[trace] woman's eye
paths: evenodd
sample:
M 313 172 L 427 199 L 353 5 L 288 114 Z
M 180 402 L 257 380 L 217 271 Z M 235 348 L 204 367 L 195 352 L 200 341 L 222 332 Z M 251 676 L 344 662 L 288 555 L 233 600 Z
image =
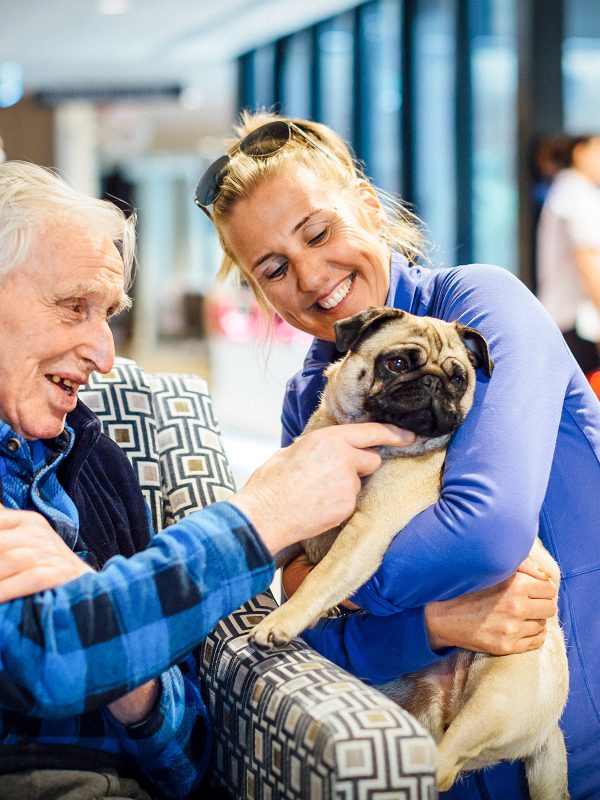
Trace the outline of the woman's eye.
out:
M 320 244 L 324 242 L 328 239 L 329 235 L 329 228 L 325 227 L 317 233 L 309 238 L 308 243 L 311 246 Z
M 386 360 L 385 365 L 388 370 L 393 373 L 397 374 L 402 373 L 408 371 L 409 367 L 409 361 L 405 358 L 399 357 L 395 357 Z
M 264 278 L 270 281 L 277 280 L 281 278 L 286 274 L 288 265 L 288 261 L 284 261 L 266 270 L 263 274 Z

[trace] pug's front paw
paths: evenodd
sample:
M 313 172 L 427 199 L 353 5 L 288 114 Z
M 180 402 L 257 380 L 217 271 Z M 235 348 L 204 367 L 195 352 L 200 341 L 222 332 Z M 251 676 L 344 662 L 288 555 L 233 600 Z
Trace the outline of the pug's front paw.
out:
M 266 649 L 271 649 L 274 647 L 281 647 L 288 644 L 300 631 L 294 627 L 282 612 L 282 608 L 278 608 L 270 614 L 257 625 L 254 628 L 249 635 L 250 640 L 255 642 L 260 647 Z

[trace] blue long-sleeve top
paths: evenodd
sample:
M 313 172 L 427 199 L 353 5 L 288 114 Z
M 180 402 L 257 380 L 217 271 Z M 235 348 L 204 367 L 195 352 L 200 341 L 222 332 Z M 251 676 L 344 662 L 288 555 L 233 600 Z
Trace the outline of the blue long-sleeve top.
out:
M 205 512 L 197 512 L 180 524 L 153 538 L 146 552 L 129 559 L 119 556 L 110 559 L 101 572 L 91 573 L 54 590 L 0 605 L 0 759 L 16 759 L 33 747 L 34 760 L 40 767 L 60 751 L 58 762 L 65 768 L 96 764 L 112 766 L 141 779 L 157 797 L 183 798 L 196 787 L 205 769 L 210 749 L 210 726 L 193 656 L 188 655 L 220 618 L 269 584 L 273 566 L 269 555 L 247 519 L 230 504 L 218 504 Z M 76 437 L 68 427 L 62 439 L 68 443 L 54 454 L 41 442 L 24 442 L 0 422 L 0 465 L 4 505 L 15 509 L 38 510 L 81 557 L 95 559 L 80 536 L 78 510 L 57 479 L 62 460 L 68 460 Z M 106 708 L 106 704 L 157 675 L 161 683 L 157 705 L 142 723 L 122 726 Z M 126 457 L 115 447 L 111 458 L 122 458 Z
M 408 266 L 402 258 L 393 256 L 388 305 L 419 315 L 428 315 L 474 327 L 486 337 L 495 366 L 491 380 L 479 373 L 473 407 L 448 448 L 439 501 L 413 519 L 391 544 L 378 571 L 352 598 L 367 612 L 321 622 L 304 637 L 321 652 L 362 677 L 376 683 L 431 664 L 441 656 L 429 649 L 423 615 L 423 605 L 487 587 L 511 575 L 528 553 L 537 533 L 561 566 L 560 613 L 569 651 L 572 691 L 563 719 L 569 753 L 573 797 L 600 797 L 600 539 L 600 405 L 550 317 L 522 283 L 505 270 L 480 264 L 435 271 Z M 301 371 L 288 384 L 282 417 L 284 445 L 299 434 L 315 407 L 323 384 L 323 368 L 337 356 L 333 343 L 315 340 Z

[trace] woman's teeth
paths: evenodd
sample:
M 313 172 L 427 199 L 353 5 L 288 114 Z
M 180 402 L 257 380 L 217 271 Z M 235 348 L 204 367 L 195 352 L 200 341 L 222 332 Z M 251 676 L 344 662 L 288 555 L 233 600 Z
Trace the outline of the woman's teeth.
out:
M 324 310 L 330 310 L 338 305 L 347 295 L 352 287 L 354 275 L 350 275 L 347 279 L 342 282 L 325 300 L 321 300 L 316 304 Z

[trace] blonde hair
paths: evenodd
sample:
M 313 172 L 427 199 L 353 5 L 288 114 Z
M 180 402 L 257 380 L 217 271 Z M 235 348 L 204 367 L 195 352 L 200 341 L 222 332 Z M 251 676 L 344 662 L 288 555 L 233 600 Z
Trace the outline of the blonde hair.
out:
M 235 255 L 228 247 L 223 237 L 222 226 L 228 219 L 237 203 L 246 198 L 259 186 L 267 182 L 290 163 L 303 165 L 326 181 L 333 181 L 342 188 L 353 187 L 360 179 L 369 182 L 361 167 L 342 138 L 326 125 L 310 121 L 284 117 L 265 111 L 252 114 L 244 110 L 234 130 L 238 138 L 230 141 L 228 153 L 230 158 L 219 194 L 212 207 L 212 216 L 224 253 L 218 276 L 222 280 L 235 273 L 247 282 L 263 309 L 271 308 L 261 288 L 254 278 L 236 262 Z M 411 261 L 422 255 L 424 242 L 418 219 L 400 199 L 373 187 L 381 203 L 383 219 L 382 236 L 392 249 L 401 253 Z M 246 156 L 237 149 L 240 139 L 263 125 L 277 121 L 289 122 L 295 125 L 319 144 L 313 147 L 308 140 L 293 131 L 287 144 L 268 158 L 254 158 Z M 321 146 L 331 157 L 322 152 Z
M 28 259 L 46 223 L 58 218 L 70 218 L 75 223 L 102 233 L 113 241 L 123 259 L 125 287 L 129 288 L 133 279 L 135 259 L 135 215 L 126 218 L 122 211 L 112 203 L 81 194 L 70 187 L 65 181 L 50 170 L 31 163 L 18 161 L 8 161 L 0 165 L 0 280 Z

